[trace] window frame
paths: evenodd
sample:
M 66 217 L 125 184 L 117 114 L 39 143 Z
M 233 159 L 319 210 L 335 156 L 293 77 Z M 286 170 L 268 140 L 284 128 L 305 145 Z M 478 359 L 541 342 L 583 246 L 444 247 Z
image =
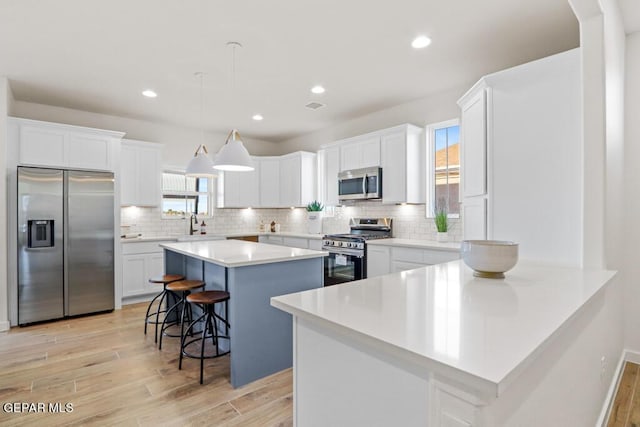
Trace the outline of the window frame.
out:
M 186 198 L 189 196 L 207 195 L 207 207 L 208 215 L 196 214 L 198 219 L 209 219 L 213 217 L 213 211 L 216 196 L 215 189 L 217 184 L 212 177 L 206 178 L 208 180 L 207 187 L 207 191 L 165 191 L 163 186 L 164 182 L 164 174 L 175 174 L 184 176 L 186 180 L 186 172 L 184 169 L 171 167 L 167 167 L 162 169 L 161 182 L 161 202 L 160 206 L 161 214 L 161 218 L 170 220 L 173 219 L 187 219 L 192 213 L 185 210 L 185 214 L 180 216 L 176 215 L 166 215 L 164 212 L 164 207 L 163 202 L 166 195 L 184 196 Z
M 454 126 L 461 126 L 461 121 L 459 117 L 447 120 L 429 124 L 425 127 L 426 143 L 426 169 L 425 178 L 426 184 L 425 193 L 425 212 L 426 218 L 434 218 L 436 206 L 435 197 L 435 133 L 437 130 Z M 448 218 L 456 219 L 460 217 L 460 213 L 449 213 Z M 462 168 L 460 164 L 460 180 L 462 180 Z M 458 202 L 461 202 L 459 190 L 458 195 Z M 461 138 L 459 143 L 462 144 Z

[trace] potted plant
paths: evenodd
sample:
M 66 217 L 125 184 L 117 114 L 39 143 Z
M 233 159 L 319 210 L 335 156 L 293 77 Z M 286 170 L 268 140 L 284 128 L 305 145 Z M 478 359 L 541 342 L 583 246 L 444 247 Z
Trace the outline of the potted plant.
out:
M 434 221 L 436 226 L 437 232 L 436 240 L 439 242 L 446 242 L 448 239 L 448 212 L 446 206 L 442 202 L 437 208 L 434 217 Z
M 308 204 L 306 208 L 307 212 L 308 220 L 308 232 L 311 234 L 320 234 L 322 231 L 322 213 L 324 206 L 319 202 L 314 200 L 314 201 Z

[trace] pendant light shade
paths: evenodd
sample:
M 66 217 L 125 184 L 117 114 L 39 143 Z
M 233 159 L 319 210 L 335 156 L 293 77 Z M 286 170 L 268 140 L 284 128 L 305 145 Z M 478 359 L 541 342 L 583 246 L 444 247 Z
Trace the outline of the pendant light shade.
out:
M 213 168 L 213 162 L 208 155 L 208 152 L 205 145 L 200 145 L 196 151 L 193 158 L 189 162 L 185 171 L 185 175 L 195 177 L 217 177 Z
M 225 143 L 218 153 L 213 164 L 213 168 L 225 171 L 250 171 L 254 170 L 253 162 L 247 150 L 244 146 L 240 138 L 238 131 L 234 128 L 229 135 Z

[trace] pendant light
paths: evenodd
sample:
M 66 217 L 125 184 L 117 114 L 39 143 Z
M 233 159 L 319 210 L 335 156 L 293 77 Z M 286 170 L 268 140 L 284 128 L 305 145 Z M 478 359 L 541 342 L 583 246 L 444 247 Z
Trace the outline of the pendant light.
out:
M 254 170 L 253 162 L 247 150 L 244 146 L 237 130 L 233 129 L 227 138 L 225 143 L 216 156 L 213 167 L 216 169 L 226 171 L 250 171 Z M 235 89 L 235 49 L 243 46 L 237 42 L 228 42 L 227 45 L 232 47 L 232 89 Z
M 200 78 L 200 114 L 201 136 L 202 144 L 200 144 L 195 153 L 193 158 L 188 163 L 185 173 L 186 176 L 199 177 L 208 177 L 212 178 L 217 176 L 213 167 L 213 162 L 209 156 L 206 146 L 204 145 L 205 137 L 204 131 L 203 106 L 203 84 L 204 72 L 198 72 L 194 74 Z

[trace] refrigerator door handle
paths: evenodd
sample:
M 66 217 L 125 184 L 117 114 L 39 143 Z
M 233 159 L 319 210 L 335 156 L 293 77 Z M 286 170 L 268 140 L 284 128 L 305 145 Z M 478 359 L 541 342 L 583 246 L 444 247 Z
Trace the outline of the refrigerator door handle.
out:
M 68 172 L 64 170 L 63 175 L 63 222 L 64 231 L 63 242 L 63 252 L 65 255 L 63 259 L 63 277 L 64 289 L 63 293 L 64 297 L 64 314 L 65 316 L 69 315 L 69 272 L 68 264 L 69 244 L 69 239 L 67 238 L 69 231 L 69 220 L 68 209 L 69 205 L 68 200 L 69 191 Z

